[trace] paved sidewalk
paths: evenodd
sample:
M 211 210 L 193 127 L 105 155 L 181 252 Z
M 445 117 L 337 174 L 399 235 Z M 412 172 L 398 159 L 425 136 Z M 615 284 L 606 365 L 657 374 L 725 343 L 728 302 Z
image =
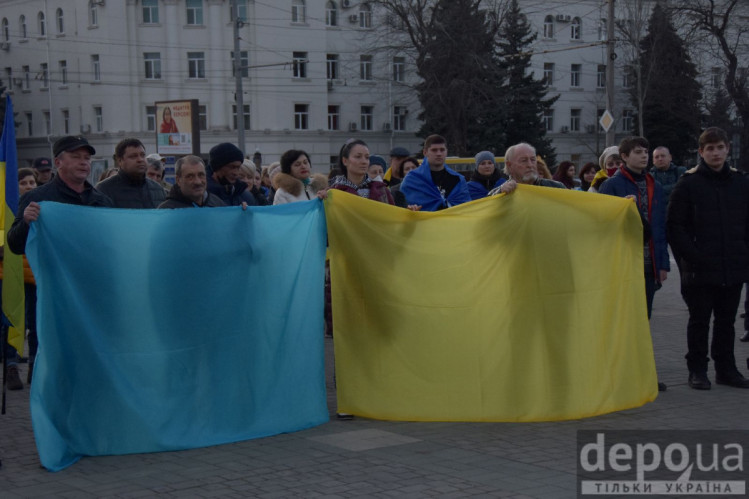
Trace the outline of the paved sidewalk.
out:
M 329 400 L 331 422 L 310 430 L 227 445 L 178 452 L 85 458 L 62 472 L 51 473 L 39 467 L 29 415 L 29 391 L 8 392 L 8 413 L 0 418 L 0 497 L 148 497 L 156 495 L 189 497 L 464 497 L 563 498 L 576 496 L 576 430 L 639 429 L 749 429 L 749 391 L 714 385 L 712 391 L 700 392 L 689 389 L 684 358 L 687 312 L 678 292 L 678 277 L 674 271 L 662 290 L 656 294 L 652 325 L 659 378 L 668 384 L 668 390 L 645 407 L 583 420 L 549 423 L 415 423 L 366 420 L 340 421 L 335 419 L 335 397 L 332 385 L 332 340 L 326 339 Z M 738 365 L 745 376 L 749 344 L 736 342 Z M 741 319 L 737 320 L 737 331 L 743 331 Z

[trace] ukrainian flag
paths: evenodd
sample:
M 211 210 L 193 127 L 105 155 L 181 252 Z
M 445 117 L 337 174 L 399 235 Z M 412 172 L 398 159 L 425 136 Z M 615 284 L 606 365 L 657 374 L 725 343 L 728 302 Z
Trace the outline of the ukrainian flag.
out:
M 3 233 L 3 244 L 5 248 L 3 261 L 2 292 L 2 310 L 13 326 L 9 330 L 8 341 L 20 354 L 23 350 L 25 325 L 24 320 L 24 297 L 23 256 L 12 253 L 7 246 L 7 232 L 15 218 L 18 206 L 19 194 L 17 177 L 18 173 L 18 162 L 15 137 L 15 127 L 13 117 L 13 106 L 10 96 L 6 96 L 6 106 L 2 137 L 0 141 L 0 197 L 4 200 L 0 204 L 0 229 Z

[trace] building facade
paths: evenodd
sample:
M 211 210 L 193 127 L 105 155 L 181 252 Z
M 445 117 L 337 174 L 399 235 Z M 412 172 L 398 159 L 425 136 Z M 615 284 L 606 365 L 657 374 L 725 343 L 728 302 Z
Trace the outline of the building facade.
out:
M 388 48 L 389 27 L 382 12 L 367 2 L 311 0 L 282 0 L 275 2 L 239 1 L 241 73 L 244 105 L 237 118 L 233 20 L 230 0 L 0 0 L 0 70 L 3 83 L 12 94 L 20 128 L 17 132 L 21 164 L 50 153 L 52 142 L 61 135 L 82 133 L 88 137 L 103 160 L 110 158 L 116 143 L 125 136 L 137 136 L 154 153 L 158 122 L 154 102 L 195 99 L 199 102 L 201 152 L 222 141 L 237 142 L 237 124 L 245 127 L 245 155 L 261 152 L 264 165 L 278 159 L 283 151 L 293 148 L 309 151 L 315 171 L 327 171 L 345 140 L 354 136 L 368 142 L 372 153 L 385 154 L 394 146 L 403 146 L 416 153 L 422 140 L 417 138 L 419 105 L 413 86 L 417 79 L 411 56 Z M 558 161 L 569 159 L 579 165 L 596 159 L 605 145 L 605 133 L 597 122 L 606 107 L 606 2 L 598 0 L 519 2 L 538 37 L 533 47 L 532 70 L 537 78 L 548 77 L 550 95 L 560 95 L 552 111 L 543 117 L 543 124 L 555 147 Z M 636 111 L 630 102 L 626 48 L 617 47 L 614 118 L 617 140 L 633 131 Z M 715 82 L 715 68 L 705 69 L 706 82 Z M 620 10 L 616 15 L 626 17 L 628 12 Z

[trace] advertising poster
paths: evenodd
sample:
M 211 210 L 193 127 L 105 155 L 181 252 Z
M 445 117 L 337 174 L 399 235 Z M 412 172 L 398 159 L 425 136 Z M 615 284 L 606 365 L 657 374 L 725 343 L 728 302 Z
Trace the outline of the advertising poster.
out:
M 156 114 L 157 152 L 162 155 L 176 155 L 199 154 L 198 100 L 169 101 L 155 102 Z

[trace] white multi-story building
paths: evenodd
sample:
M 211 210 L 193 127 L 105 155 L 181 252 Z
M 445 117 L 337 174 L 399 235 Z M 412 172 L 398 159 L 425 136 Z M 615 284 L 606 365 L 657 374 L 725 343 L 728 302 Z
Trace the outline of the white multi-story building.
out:
M 0 76 L 12 95 L 17 114 L 19 154 L 22 163 L 50 153 L 51 144 L 59 135 L 84 133 L 97 149 L 99 158 L 109 159 L 118 140 L 129 135 L 142 139 L 149 153 L 155 151 L 157 119 L 154 102 L 193 99 L 199 100 L 201 152 L 222 141 L 237 142 L 233 24 L 229 0 L 0 0 Z M 369 142 L 371 152 L 386 155 L 393 146 L 403 146 L 416 153 L 422 140 L 417 139 L 419 104 L 412 85 L 417 79 L 411 56 L 382 48 L 390 35 L 382 13 L 368 2 L 347 0 L 280 0 L 273 2 L 239 0 L 240 44 L 244 105 L 239 117 L 246 130 L 245 151 L 249 157 L 259 150 L 266 164 L 276 160 L 286 148 L 307 149 L 316 171 L 327 171 L 345 140 L 354 136 Z M 545 1 L 521 0 L 520 5 L 539 37 L 533 47 L 532 70 L 537 78 L 548 76 L 550 95 L 561 95 L 543 122 L 556 148 L 558 160 L 570 159 L 579 164 L 596 160 L 606 141 L 597 120 L 606 107 L 606 2 L 601 0 Z M 617 139 L 633 130 L 635 112 L 628 93 L 627 53 L 617 49 L 614 117 Z
M 90 139 L 100 158 L 110 158 L 116 143 L 125 136 L 139 137 L 151 153 L 155 150 L 157 120 L 154 101 L 195 99 L 199 100 L 201 151 L 206 152 L 219 141 L 237 142 L 236 120 L 233 25 L 229 0 L 0 0 L 0 68 L 4 83 L 11 91 L 20 128 L 17 133 L 21 163 L 42 155 L 49 156 L 52 142 L 61 135 L 82 133 Z M 240 0 L 240 50 L 242 65 L 244 108 L 240 115 L 246 129 L 245 151 L 249 156 L 261 151 L 264 164 L 277 160 L 282 152 L 293 147 L 309 151 L 315 170 L 325 171 L 347 138 L 354 136 L 367 140 L 373 153 L 387 154 L 394 145 L 417 151 L 420 141 L 413 132 L 418 128 L 415 96 L 406 82 L 414 77 L 401 54 L 366 50 L 368 38 L 377 28 L 371 6 L 363 2 L 347 8 L 348 2 L 303 1 L 259 2 Z

